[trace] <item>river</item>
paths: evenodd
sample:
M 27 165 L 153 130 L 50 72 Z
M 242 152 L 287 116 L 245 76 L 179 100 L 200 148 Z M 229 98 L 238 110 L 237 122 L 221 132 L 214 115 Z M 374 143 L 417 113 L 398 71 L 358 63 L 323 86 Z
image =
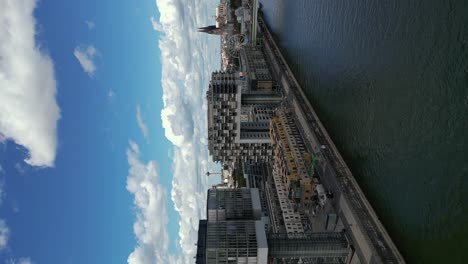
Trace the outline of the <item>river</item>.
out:
M 467 184 L 468 166 L 468 1 L 438 1 L 434 0 L 396 1 L 363 0 L 357 1 L 303 0 L 261 0 L 266 20 L 315 109 L 392 238 L 408 263 L 468 263 L 468 188 Z

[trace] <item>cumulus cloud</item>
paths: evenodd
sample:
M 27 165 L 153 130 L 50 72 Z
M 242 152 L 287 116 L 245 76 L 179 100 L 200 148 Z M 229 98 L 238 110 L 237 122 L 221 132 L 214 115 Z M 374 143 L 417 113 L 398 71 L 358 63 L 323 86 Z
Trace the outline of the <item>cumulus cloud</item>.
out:
M 74 51 L 74 55 L 77 59 L 85 72 L 91 77 L 95 75 L 94 74 L 96 70 L 96 68 L 94 60 L 97 54 L 97 49 L 92 45 L 86 47 L 82 46 L 76 47 Z
M 163 202 L 156 198 L 152 199 L 146 198 L 142 201 L 154 200 L 158 211 L 159 221 L 153 224 L 151 218 L 145 216 L 152 214 L 143 209 L 141 209 L 134 229 L 138 240 L 138 245 L 134 252 L 129 256 L 129 263 L 192 263 L 196 252 L 198 221 L 205 213 L 207 181 L 205 174 L 209 167 L 217 167 L 209 160 L 206 142 L 207 133 L 206 114 L 206 104 L 204 99 L 208 85 L 208 81 L 212 71 L 219 69 L 219 38 L 198 33 L 197 28 L 214 22 L 211 17 L 219 0 L 155 0 L 160 14 L 159 21 L 151 17 L 151 21 L 154 29 L 162 32 L 159 42 L 159 46 L 161 53 L 163 100 L 164 107 L 161 113 L 162 123 L 167 138 L 174 146 L 171 152 L 173 176 L 171 194 L 171 198 L 179 215 L 179 235 L 178 242 L 182 253 L 177 255 L 169 255 L 167 251 L 169 236 L 166 226 L 168 220 L 166 211 L 162 206 Z M 154 192 L 141 190 L 137 192 L 142 186 L 156 189 L 155 185 L 145 184 L 134 184 L 135 188 L 130 193 L 144 193 L 145 197 L 158 197 L 152 193 L 162 193 L 163 189 Z M 133 142 L 128 154 L 130 164 L 139 164 L 134 157 L 139 155 L 138 147 Z M 141 175 L 158 174 L 148 172 L 151 162 L 145 165 L 140 162 L 145 170 L 141 169 Z M 137 208 L 147 208 L 149 206 L 137 206 Z
M 161 53 L 163 100 L 164 105 L 161 115 L 165 135 L 174 146 L 172 153 L 173 162 L 172 166 L 173 178 L 172 183 L 171 198 L 180 217 L 179 244 L 182 250 L 184 263 L 191 263 L 196 252 L 195 244 L 197 240 L 198 219 L 204 216 L 204 210 L 206 202 L 206 191 L 208 184 L 205 174 L 209 167 L 215 166 L 209 160 L 206 143 L 207 132 L 205 96 L 211 72 L 219 69 L 219 38 L 196 32 L 198 27 L 214 23 L 211 17 L 219 0 L 156 0 L 161 16 L 154 29 L 163 31 L 159 43 Z
M 152 24 L 154 30 L 157 31 L 162 32 L 163 30 L 162 25 L 156 21 L 157 20 L 153 17 L 151 17 L 150 20 Z
M 136 110 L 136 117 L 138 125 L 141 130 L 143 135 L 146 138 L 144 139 L 148 139 L 148 137 L 149 131 L 147 126 L 142 117 L 140 105 L 137 105 Z
M 60 110 L 56 101 L 56 82 L 54 74 L 53 62 L 47 54 L 40 50 L 39 46 L 35 41 L 35 21 L 33 14 L 36 4 L 36 0 L 26 0 L 22 1 L 0 1 L 0 112 L 0 140 L 10 139 L 28 150 L 28 156 L 24 161 L 33 166 L 50 167 L 54 165 L 57 146 L 57 123 L 60 116 Z
M 6 223 L 3 219 L 0 219 L 0 250 L 2 250 L 6 248 L 7 247 L 10 233 L 10 231 Z
M 95 28 L 95 24 L 94 21 L 89 20 L 85 20 L 85 24 L 86 24 L 89 30 L 93 30 Z
M 134 202 L 136 213 L 136 221 L 133 227 L 138 244 L 132 253 L 128 256 L 128 263 L 133 264 L 156 263 L 182 263 L 180 257 L 172 256 L 167 253 L 169 246 L 170 238 L 167 230 L 168 220 L 168 215 L 166 207 L 166 198 L 167 192 L 160 182 L 160 178 L 157 163 L 154 161 L 150 161 L 146 164 L 140 160 L 141 153 L 137 144 L 131 141 L 130 146 L 127 150 L 127 159 L 130 167 L 127 179 L 127 190 L 134 195 Z

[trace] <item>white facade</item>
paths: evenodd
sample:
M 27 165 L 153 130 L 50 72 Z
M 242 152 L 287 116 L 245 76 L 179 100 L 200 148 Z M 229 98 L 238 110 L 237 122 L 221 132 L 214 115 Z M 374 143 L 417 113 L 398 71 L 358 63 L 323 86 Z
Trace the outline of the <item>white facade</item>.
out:
M 273 177 L 276 190 L 279 201 L 285 228 L 287 233 L 288 237 L 295 237 L 300 236 L 304 234 L 304 228 L 302 223 L 300 214 L 294 210 L 294 207 L 288 197 L 288 191 L 285 185 L 282 181 L 281 176 L 277 173 L 276 168 L 273 168 Z

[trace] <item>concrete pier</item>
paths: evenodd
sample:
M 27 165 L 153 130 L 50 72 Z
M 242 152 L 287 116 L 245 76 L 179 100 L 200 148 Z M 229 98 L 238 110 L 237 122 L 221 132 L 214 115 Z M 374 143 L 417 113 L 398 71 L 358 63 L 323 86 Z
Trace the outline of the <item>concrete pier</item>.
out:
M 331 202 L 342 221 L 356 253 L 350 258 L 350 263 L 406 263 L 356 181 L 318 117 L 286 62 L 261 16 L 258 17 L 258 31 L 263 37 L 263 49 L 270 63 L 273 74 L 278 82 L 282 85 L 286 99 L 284 103 L 293 108 L 297 117 L 299 127 L 310 152 L 317 156 L 321 157 L 316 166 L 320 178 L 325 187 L 333 193 L 334 197 Z

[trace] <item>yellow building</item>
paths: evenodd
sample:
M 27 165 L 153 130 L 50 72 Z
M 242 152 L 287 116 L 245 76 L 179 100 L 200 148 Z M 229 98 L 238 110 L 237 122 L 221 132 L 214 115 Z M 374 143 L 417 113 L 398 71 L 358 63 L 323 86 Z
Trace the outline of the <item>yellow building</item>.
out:
M 272 118 L 270 124 L 270 137 L 274 155 L 274 165 L 284 184 L 288 193 L 288 198 L 296 204 L 308 205 L 312 203 L 312 198 L 314 194 L 315 185 L 311 177 L 308 172 L 308 168 L 307 164 L 310 156 L 306 151 L 304 142 L 294 121 L 293 114 L 284 109 L 279 109 L 277 113 L 276 117 Z

